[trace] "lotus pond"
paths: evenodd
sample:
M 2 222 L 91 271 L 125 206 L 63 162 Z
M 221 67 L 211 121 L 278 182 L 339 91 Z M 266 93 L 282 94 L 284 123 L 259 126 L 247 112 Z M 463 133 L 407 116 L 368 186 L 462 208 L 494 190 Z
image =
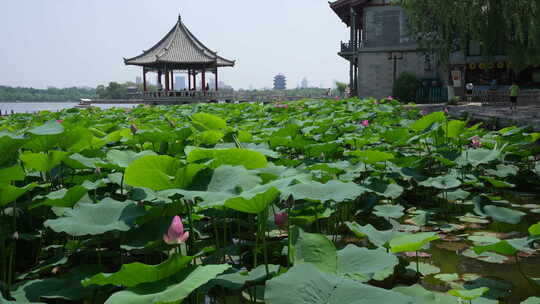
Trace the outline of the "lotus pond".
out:
M 450 303 L 540 303 L 540 147 L 536 144 L 540 135 L 515 126 L 492 132 L 478 125 L 448 117 L 445 112 L 428 113 L 407 109 L 391 99 L 303 101 L 286 104 L 205 104 L 127 109 L 77 109 L 0 117 L 0 303 L 240 303 L 297 304 Z

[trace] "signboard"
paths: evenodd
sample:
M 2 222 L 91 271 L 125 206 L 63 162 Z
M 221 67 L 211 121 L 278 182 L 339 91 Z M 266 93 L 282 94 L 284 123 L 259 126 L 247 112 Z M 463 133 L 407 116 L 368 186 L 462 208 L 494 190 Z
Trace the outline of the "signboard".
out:
M 453 70 L 452 72 L 451 70 L 451 75 L 454 87 L 462 87 L 462 75 L 461 71 L 457 70 Z

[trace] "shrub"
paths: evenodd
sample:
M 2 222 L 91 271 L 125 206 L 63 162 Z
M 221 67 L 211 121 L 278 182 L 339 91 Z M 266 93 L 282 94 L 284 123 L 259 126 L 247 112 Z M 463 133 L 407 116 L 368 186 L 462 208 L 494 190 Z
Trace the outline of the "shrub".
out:
M 407 102 L 414 101 L 416 97 L 416 93 L 421 84 L 416 75 L 410 72 L 402 72 L 396 80 L 394 84 L 393 91 L 393 96 L 399 100 L 403 102 Z

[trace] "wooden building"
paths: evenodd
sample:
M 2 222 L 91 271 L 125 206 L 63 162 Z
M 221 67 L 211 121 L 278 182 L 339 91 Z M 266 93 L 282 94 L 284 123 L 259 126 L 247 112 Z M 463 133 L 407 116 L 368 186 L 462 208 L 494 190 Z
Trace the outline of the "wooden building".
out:
M 218 69 L 224 67 L 233 67 L 236 61 L 225 59 L 207 47 L 191 33 L 182 21 L 180 15 L 177 22 L 168 34 L 164 37 L 156 44 L 148 50 L 137 56 L 128 59 L 124 58 L 124 64 L 142 67 L 143 95 L 146 99 L 167 98 L 172 101 L 175 97 L 212 97 L 217 96 L 218 86 Z M 174 77 L 174 73 L 187 73 L 188 77 L 188 89 L 180 91 L 175 90 Z M 157 73 L 157 78 L 158 92 L 149 92 L 147 85 L 147 73 L 152 72 Z M 207 81 L 206 76 L 208 72 L 214 74 L 214 84 L 210 85 Z

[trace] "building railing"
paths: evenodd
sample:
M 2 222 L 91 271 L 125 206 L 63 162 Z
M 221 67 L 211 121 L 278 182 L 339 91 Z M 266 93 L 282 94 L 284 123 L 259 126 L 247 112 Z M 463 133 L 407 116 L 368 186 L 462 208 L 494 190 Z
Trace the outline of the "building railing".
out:
M 185 90 L 181 91 L 154 91 L 142 92 L 142 97 L 145 99 L 166 98 L 171 97 L 204 98 L 216 98 L 227 97 L 231 95 L 231 93 L 226 91 L 192 91 Z
M 341 53 L 353 53 L 357 51 L 358 49 L 363 47 L 363 43 L 359 41 L 351 42 L 353 41 L 345 42 L 341 41 Z

